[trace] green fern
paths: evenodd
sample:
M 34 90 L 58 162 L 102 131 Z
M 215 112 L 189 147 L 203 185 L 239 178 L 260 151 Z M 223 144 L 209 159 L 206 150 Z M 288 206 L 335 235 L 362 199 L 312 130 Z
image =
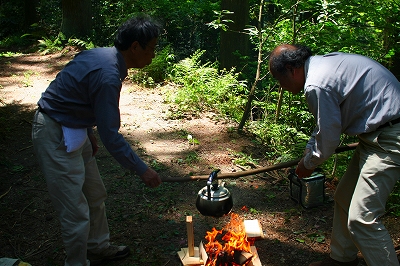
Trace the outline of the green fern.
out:
M 54 39 L 43 37 L 43 40 L 38 40 L 39 44 L 39 50 L 42 54 L 46 54 L 54 52 L 60 51 L 64 48 L 64 44 L 65 40 L 66 40 L 65 35 L 60 32 L 56 38 Z
M 70 38 L 68 41 L 68 44 L 72 46 L 76 46 L 87 50 L 94 48 L 95 46 L 92 41 L 88 42 L 87 42 L 83 40 L 74 38 Z

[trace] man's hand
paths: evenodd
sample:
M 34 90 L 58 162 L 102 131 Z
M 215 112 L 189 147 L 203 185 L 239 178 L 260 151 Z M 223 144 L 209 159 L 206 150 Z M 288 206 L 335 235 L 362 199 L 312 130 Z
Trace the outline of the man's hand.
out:
M 305 157 L 309 152 L 310 154 L 311 150 L 307 148 L 306 148 L 303 153 L 303 157 Z
M 154 188 L 160 185 L 161 183 L 161 179 L 158 174 L 157 172 L 150 168 L 148 168 L 144 174 L 140 176 L 140 177 L 145 184 L 149 187 Z
M 98 151 L 99 147 L 97 143 L 97 140 L 94 134 L 92 133 L 87 135 L 89 136 L 88 137 L 91 143 L 93 152 L 92 155 L 92 156 L 96 156 L 95 155 Z
M 311 175 L 314 171 L 314 169 L 307 169 L 304 165 L 304 156 L 300 161 L 295 171 L 295 172 L 300 179 L 305 178 L 311 176 Z

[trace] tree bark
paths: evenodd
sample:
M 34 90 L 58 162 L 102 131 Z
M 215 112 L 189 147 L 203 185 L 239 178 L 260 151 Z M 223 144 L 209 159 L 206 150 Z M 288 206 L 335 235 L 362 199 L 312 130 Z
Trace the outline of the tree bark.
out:
M 249 0 L 222 0 L 221 6 L 221 10 L 227 10 L 234 13 L 230 14 L 223 18 L 231 20 L 234 22 L 228 24 L 228 31 L 221 30 L 220 39 L 220 69 L 225 69 L 229 70 L 233 67 L 240 70 L 243 66 L 241 64 L 240 56 L 248 55 L 249 51 L 249 37 L 243 31 L 248 24 L 249 16 Z
M 36 9 L 39 3 L 39 1 L 37 0 L 24 0 L 24 14 L 23 27 L 25 30 L 30 28 L 29 27 L 33 24 L 36 23 L 39 21 L 39 17 L 37 12 Z
M 67 38 L 74 37 L 79 38 L 83 38 L 89 36 L 91 32 L 92 26 L 92 17 L 91 0 L 62 0 L 62 9 L 63 15 L 62 20 L 61 31 Z

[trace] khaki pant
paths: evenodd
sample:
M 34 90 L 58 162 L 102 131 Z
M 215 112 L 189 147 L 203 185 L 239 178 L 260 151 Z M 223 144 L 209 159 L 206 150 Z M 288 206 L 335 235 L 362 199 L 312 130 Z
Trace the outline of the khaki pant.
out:
M 37 111 L 34 116 L 32 132 L 32 137 L 34 149 L 42 171 L 45 177 L 49 193 L 53 204 L 58 214 L 61 225 L 62 236 L 67 256 L 64 264 L 69 266 L 90 265 L 87 261 L 87 250 L 95 251 L 101 251 L 109 246 L 109 230 L 105 210 L 104 202 L 107 196 L 105 188 L 99 173 L 95 158 L 92 154 L 92 147 L 88 138 L 84 145 L 76 151 L 67 154 L 63 138 L 62 130 L 60 125 L 45 114 Z
M 336 260 L 345 262 L 354 260 L 359 249 L 369 266 L 378 266 L 399 265 L 391 237 L 379 218 L 385 213 L 385 206 L 388 198 L 400 176 L 400 124 L 396 124 L 359 136 L 359 144 L 350 162 L 346 172 L 340 181 L 335 193 L 335 202 L 333 226 L 331 245 L 331 257 Z

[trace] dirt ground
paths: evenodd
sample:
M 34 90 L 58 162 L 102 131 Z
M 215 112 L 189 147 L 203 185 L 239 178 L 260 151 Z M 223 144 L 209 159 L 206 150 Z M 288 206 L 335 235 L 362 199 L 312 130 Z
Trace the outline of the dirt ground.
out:
M 33 153 L 30 132 L 32 118 L 40 95 L 57 73 L 74 56 L 74 51 L 49 55 L 29 54 L 0 59 L 0 257 L 19 258 L 34 266 L 47 265 L 62 265 L 65 257 L 58 220 L 48 196 L 46 185 Z M 219 118 L 215 113 L 205 113 L 198 117 L 189 116 L 183 119 L 170 119 L 170 107 L 163 101 L 166 91 L 175 89 L 168 84 L 156 89 L 142 88 L 126 80 L 122 92 L 120 106 L 122 115 L 121 132 L 130 143 L 135 151 L 164 178 L 183 178 L 192 175 L 207 175 L 215 168 L 221 169 L 221 174 L 272 164 L 263 158 L 263 148 L 253 142 L 251 136 L 240 135 L 234 130 L 237 125 Z M 108 153 L 102 145 L 96 158 L 109 196 L 106 203 L 112 243 L 130 245 L 131 254 L 128 258 L 104 265 L 182 265 L 176 251 L 187 247 L 186 216 L 193 216 L 195 245 L 204 240 L 205 233 L 214 227 L 221 228 L 227 223 L 228 217 L 217 218 L 202 216 L 198 211 L 195 204 L 198 191 L 206 185 L 206 181 L 166 182 L 156 189 L 149 189 L 142 184 L 137 176 L 127 173 Z M 254 242 L 262 265 L 285 265 L 302 266 L 328 255 L 333 211 L 332 194 L 336 184 L 327 179 L 326 186 L 327 201 L 322 206 L 307 210 L 289 199 L 288 168 L 276 171 L 234 179 L 225 179 L 225 185 L 232 194 L 234 205 L 232 211 L 244 219 L 257 219 L 264 230 L 264 239 Z M 397 247 L 400 241 L 399 223 L 396 217 L 387 215 L 383 218 Z M 249 156 L 257 160 L 258 164 L 238 165 L 232 161 L 241 156 Z M 197 140 L 197 144 L 188 143 L 188 135 Z

